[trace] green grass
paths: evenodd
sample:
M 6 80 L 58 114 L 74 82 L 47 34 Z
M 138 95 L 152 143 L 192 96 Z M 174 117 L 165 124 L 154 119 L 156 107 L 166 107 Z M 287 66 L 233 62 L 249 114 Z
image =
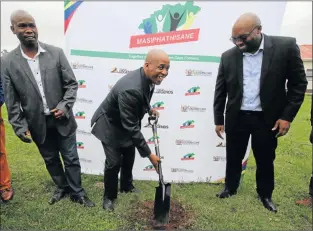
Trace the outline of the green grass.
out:
M 194 229 L 209 230 L 312 230 L 312 209 L 296 205 L 295 200 L 308 197 L 308 184 L 312 169 L 312 147 L 308 140 L 311 127 L 309 118 L 311 98 L 307 96 L 287 136 L 280 138 L 275 163 L 275 179 L 276 187 L 272 198 L 278 207 L 278 213 L 274 214 L 265 209 L 257 199 L 255 188 L 255 162 L 252 154 L 250 156 L 243 184 L 237 196 L 222 200 L 215 197 L 216 193 L 222 189 L 223 185 L 193 184 L 172 184 L 172 198 L 192 208 L 194 215 Z M 102 176 L 83 175 L 83 185 L 89 196 L 96 204 L 96 208 L 85 208 L 78 204 L 74 204 L 67 198 L 52 206 L 47 203 L 54 189 L 52 182 L 45 168 L 44 163 L 34 144 L 29 145 L 21 142 L 14 134 L 10 125 L 6 122 L 6 130 L 8 158 L 15 192 L 14 200 L 7 204 L 1 206 L 1 229 L 70 230 L 139 229 L 143 226 L 134 221 L 127 219 L 126 215 L 132 212 L 132 205 L 139 200 L 153 200 L 154 196 L 156 183 L 135 181 L 135 186 L 143 191 L 139 196 L 131 195 L 119 195 L 119 200 L 115 213 L 108 213 L 102 209 L 102 189 L 95 184 L 102 181 Z M 5 113 L 4 118 L 8 118 Z

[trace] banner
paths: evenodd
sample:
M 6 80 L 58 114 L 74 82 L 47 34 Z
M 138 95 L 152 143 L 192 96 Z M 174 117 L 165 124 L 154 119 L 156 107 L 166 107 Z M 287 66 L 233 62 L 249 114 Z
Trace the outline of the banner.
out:
M 162 49 L 169 54 L 171 62 L 169 74 L 160 86 L 157 85 L 151 102 L 151 106 L 160 112 L 158 131 L 163 170 L 165 180 L 175 182 L 223 182 L 225 174 L 226 152 L 225 147 L 226 141 L 217 137 L 213 117 L 213 101 L 215 84 L 221 53 L 234 46 L 229 40 L 233 23 L 243 12 L 254 12 L 261 18 L 264 32 L 268 34 L 279 34 L 285 7 L 285 2 L 207 2 L 203 1 L 169 2 L 160 1 L 134 2 L 100 2 L 66 1 L 64 5 L 65 11 L 65 20 L 66 52 L 79 84 L 77 101 L 74 106 L 74 112 L 78 124 L 77 137 L 77 146 L 83 172 L 89 174 L 103 174 L 105 157 L 101 142 L 90 133 L 91 129 L 90 121 L 93 114 L 115 83 L 119 79 L 127 73 L 143 66 L 145 57 L 148 51 L 155 48 Z M 158 180 L 158 176 L 147 158 L 141 158 L 137 151 L 133 173 L 136 180 Z M 146 127 L 148 121 L 146 115 L 142 121 L 142 132 L 153 153 L 154 147 L 151 127 Z M 250 150 L 250 143 L 243 164 L 244 171 Z

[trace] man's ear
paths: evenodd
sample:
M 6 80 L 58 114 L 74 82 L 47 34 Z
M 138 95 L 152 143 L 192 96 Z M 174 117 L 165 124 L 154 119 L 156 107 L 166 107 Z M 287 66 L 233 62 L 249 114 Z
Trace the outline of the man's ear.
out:
M 12 25 L 11 24 L 10 28 L 14 35 L 15 34 L 16 34 L 14 30 L 14 26 Z

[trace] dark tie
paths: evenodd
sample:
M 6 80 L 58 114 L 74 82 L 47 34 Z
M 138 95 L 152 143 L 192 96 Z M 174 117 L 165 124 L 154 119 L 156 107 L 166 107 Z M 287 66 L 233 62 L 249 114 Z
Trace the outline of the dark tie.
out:
M 154 84 L 152 88 L 149 92 L 149 100 L 150 102 L 154 89 Z M 150 86 L 149 87 L 150 89 Z

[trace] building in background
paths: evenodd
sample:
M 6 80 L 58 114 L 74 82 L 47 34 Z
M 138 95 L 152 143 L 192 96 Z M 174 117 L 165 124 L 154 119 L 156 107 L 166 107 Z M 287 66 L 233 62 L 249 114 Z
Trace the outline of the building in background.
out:
M 301 57 L 303 61 L 306 74 L 308 82 L 307 91 L 308 93 L 312 93 L 312 45 L 301 45 L 300 47 Z

